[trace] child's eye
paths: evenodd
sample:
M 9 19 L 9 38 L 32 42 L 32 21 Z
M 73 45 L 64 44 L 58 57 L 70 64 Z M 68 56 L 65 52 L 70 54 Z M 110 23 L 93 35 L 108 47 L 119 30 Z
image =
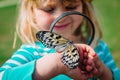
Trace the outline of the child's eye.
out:
M 74 10 L 78 7 L 76 6 L 66 6 L 66 10 L 68 11 L 70 10 Z
M 41 10 L 45 10 L 43 11 L 50 13 L 53 13 L 55 9 L 56 8 L 45 8 Z

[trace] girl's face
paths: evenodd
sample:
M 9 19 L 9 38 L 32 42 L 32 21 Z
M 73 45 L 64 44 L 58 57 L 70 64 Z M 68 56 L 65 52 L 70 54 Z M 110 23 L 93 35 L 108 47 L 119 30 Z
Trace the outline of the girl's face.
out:
M 34 8 L 34 15 L 35 21 L 39 30 L 43 30 L 47 31 L 46 30 L 48 31 L 52 22 L 59 16 L 64 12 L 69 11 L 78 11 L 82 13 L 82 5 L 81 1 L 77 0 L 76 1 L 75 3 L 75 1 L 69 2 L 69 0 L 68 1 L 67 0 L 65 4 L 60 2 L 55 2 L 54 0 L 50 0 L 43 3 L 40 3 L 40 6 L 36 8 Z M 54 32 L 55 32 L 62 35 L 62 36 L 67 38 L 70 39 L 68 38 L 73 38 L 72 35 L 73 37 L 76 30 L 82 22 L 83 18 L 82 16 L 70 15 L 66 17 L 65 17 L 58 22 L 55 26 L 54 28 Z

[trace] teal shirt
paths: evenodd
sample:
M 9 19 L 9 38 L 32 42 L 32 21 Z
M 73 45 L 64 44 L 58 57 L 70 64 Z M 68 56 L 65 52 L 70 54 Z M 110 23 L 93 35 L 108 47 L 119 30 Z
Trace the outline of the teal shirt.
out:
M 52 54 L 56 52 L 54 49 L 47 48 L 40 42 L 35 42 L 37 43 L 32 45 L 28 44 L 24 44 L 15 52 L 14 53 L 11 57 L 11 58 L 6 61 L 0 68 L 0 80 L 32 80 L 32 73 L 33 75 L 36 60 L 42 57 L 47 54 Z M 117 67 L 108 48 L 108 47 L 101 39 L 97 45 L 96 45 L 95 49 L 94 49 L 97 54 L 103 63 L 112 71 L 114 80 L 119 80 L 120 78 L 120 71 Z M 55 77 L 50 80 L 71 80 L 70 78 L 65 75 L 59 75 Z M 95 78 L 91 78 L 93 79 L 89 79 L 92 80 L 98 80 Z

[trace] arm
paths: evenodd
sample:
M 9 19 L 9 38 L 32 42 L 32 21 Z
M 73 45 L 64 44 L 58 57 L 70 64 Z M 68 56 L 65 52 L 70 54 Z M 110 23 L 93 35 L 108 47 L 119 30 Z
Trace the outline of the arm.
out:
M 9 79 L 14 80 L 24 80 L 22 79 L 27 80 L 32 80 L 32 78 L 31 77 L 34 70 L 35 60 L 33 54 L 32 54 L 27 50 L 31 48 L 23 49 L 25 48 L 21 48 L 19 49 L 13 54 L 11 58 L 6 61 L 0 68 L 0 77 L 1 79 L 0 80 L 11 80 Z M 33 50 L 32 47 L 31 50 Z
M 97 66 L 98 65 L 100 64 L 104 66 L 103 67 L 104 71 L 103 69 L 104 73 L 103 74 L 105 75 L 102 76 L 101 74 L 101 77 L 98 77 L 103 80 L 105 79 L 103 78 L 107 78 L 107 76 L 112 79 L 115 80 L 119 80 L 120 78 L 119 74 L 120 76 L 120 71 L 117 67 L 115 63 L 109 50 L 107 45 L 101 40 L 100 41 L 96 48 L 95 49 L 95 50 L 99 57 L 100 61 L 101 62 L 96 62 Z M 99 59 L 97 57 L 96 57 L 96 59 Z M 95 60 L 95 62 L 96 61 L 98 60 Z M 108 80 L 110 80 L 109 78 Z
M 97 73 L 93 75 L 95 76 L 100 80 L 113 80 L 112 73 L 110 69 L 103 63 L 102 63 L 98 57 L 99 56 L 95 56 L 94 60 L 95 66 L 97 69 Z
M 43 58 L 40 58 L 41 57 L 40 54 L 45 52 L 46 53 L 46 52 L 49 52 L 51 53 L 55 51 L 52 51 L 51 50 L 50 51 L 48 49 L 44 49 L 48 51 L 44 51 L 42 48 L 39 49 L 38 52 L 36 52 L 36 49 L 33 48 L 32 46 L 29 46 L 27 45 L 27 46 L 24 46 L 17 50 L 12 56 L 13 56 L 0 67 L 0 80 L 8 80 L 11 79 L 11 80 L 16 80 L 17 79 L 17 80 L 32 80 L 32 77 L 35 78 L 34 76 L 40 76 L 40 78 L 43 78 L 45 75 L 47 79 L 53 77 L 54 75 L 55 79 L 56 79 L 56 77 L 55 76 L 58 75 L 59 73 L 63 73 L 64 74 L 64 71 L 63 70 L 65 70 L 65 69 L 68 70 L 68 68 L 64 65 L 64 66 L 62 66 L 63 65 L 63 63 L 61 64 L 61 61 L 58 60 L 60 59 L 60 55 L 58 56 L 58 54 L 54 54 L 54 55 L 52 54 L 45 56 Z M 66 78 L 67 78 L 67 80 L 70 80 L 70 78 L 63 76 L 61 77 L 61 76 L 58 77 L 57 78 L 63 79 L 63 77 L 65 78 L 65 80 L 66 80 Z M 49 72 L 46 72 L 46 69 L 51 69 L 51 70 L 49 70 Z M 49 74 L 49 75 L 47 75 L 50 72 L 51 74 L 53 74 L 53 75 L 51 75 Z M 58 69 L 58 63 L 60 68 Z M 56 69 L 58 70 L 57 73 L 55 72 L 56 71 Z M 43 73 L 46 74 L 46 75 L 40 74 Z M 38 75 L 38 71 L 40 75 Z M 57 68 L 55 68 L 55 65 Z M 40 75 L 43 75 L 43 76 L 40 76 Z M 45 66 L 47 64 L 47 66 Z M 63 68 L 61 69 L 61 67 Z M 61 70 L 59 70 L 59 69 L 61 69 Z M 54 70 L 53 72 L 52 70 Z M 44 73 L 45 71 L 46 73 Z M 54 72 L 55 74 L 53 74 Z M 46 63 L 46 64 L 43 63 Z M 40 73 L 39 70 L 40 70 Z M 37 75 L 36 72 L 37 72 Z M 40 47 L 40 45 L 39 46 Z M 55 57 L 55 56 L 57 56 Z M 58 57 L 56 58 L 56 57 Z M 55 63 L 57 63 L 55 64 Z M 60 66 L 60 65 L 62 65 Z M 43 70 L 43 69 L 45 69 Z M 59 72 L 59 71 L 61 71 Z M 51 62 L 50 61 L 51 61 Z M 53 64 L 54 64 L 54 65 Z M 51 65 L 52 65 L 52 66 Z M 56 65 L 57 65 L 57 66 Z M 51 67 L 51 68 L 50 68 Z M 54 69 L 53 69 L 54 68 Z M 67 68 L 67 69 L 66 69 Z M 47 70 L 48 71 L 48 70 Z M 52 71 L 52 72 L 51 71 Z M 62 72 L 63 71 L 63 72 Z M 47 74 L 46 74 L 47 73 Z M 49 76 L 50 75 L 50 76 Z M 36 77 L 37 78 L 37 77 Z M 54 79 L 53 80 L 54 80 Z
M 70 70 L 61 62 L 60 57 L 61 59 L 61 54 L 57 53 L 55 54 L 50 54 L 46 55 L 40 59 L 39 58 L 36 62 L 36 66 L 33 74 L 33 80 L 48 80 L 58 75 L 58 74 L 62 74 L 66 72 L 68 71 L 66 70 Z
M 49 53 L 49 52 L 52 53 L 54 52 L 54 50 L 50 50 L 50 51 L 47 49 L 46 48 L 44 52 L 44 48 L 43 50 L 44 47 L 42 45 L 42 49 L 39 44 L 37 50 L 35 49 L 37 48 L 28 45 L 24 45 L 26 46 L 23 46 L 14 53 L 10 59 L 3 64 L 0 68 L 0 80 L 10 80 L 8 79 L 15 80 L 24 80 L 22 79 L 27 80 L 32 80 L 32 77 L 35 78 L 34 76 L 38 76 L 38 72 L 39 72 L 41 76 L 41 73 L 43 73 L 46 74 L 46 73 L 43 72 L 46 72 L 46 69 L 50 69 L 50 68 L 51 66 L 51 69 L 52 72 L 48 71 L 51 73 L 53 72 L 52 70 L 55 70 L 52 68 L 56 68 L 50 65 L 54 65 L 52 64 L 56 65 L 54 66 L 59 65 L 54 63 L 60 62 L 59 67 L 61 63 L 61 61 L 57 61 L 61 58 L 57 59 L 59 58 L 54 58 L 55 56 L 58 57 L 58 54 L 54 54 L 53 56 L 53 54 L 49 55 L 45 56 L 42 58 L 41 58 L 40 54 L 45 53 L 43 52 L 47 53 L 45 52 Z M 60 70 L 60 72 L 58 70 L 58 73 L 54 75 L 54 74 L 52 75 L 48 74 L 50 75 L 43 75 L 45 76 L 48 78 L 52 77 L 58 74 L 59 73 L 66 68 L 66 66 L 62 66 L 64 67 Z M 58 77 L 57 78 L 59 78 L 63 79 L 63 77 L 68 80 L 69 80 L 71 79 L 65 76 L 60 76 Z M 42 66 L 44 65 L 48 64 L 47 65 L 49 66 Z M 42 72 L 41 71 L 41 69 L 43 69 L 45 70 L 42 70 Z M 45 64 L 42 63 L 47 63 Z M 49 58 L 47 57 L 49 56 Z M 39 71 L 40 69 L 40 73 Z M 37 75 L 36 73 L 37 71 Z M 54 73 L 56 73 L 55 71 Z M 50 76 L 48 77 L 46 76 Z M 50 61 L 52 62 L 49 62 Z M 58 62 L 55 62 L 56 61 Z M 64 74 L 64 71 L 63 72 Z M 56 79 L 56 76 L 55 78 Z
M 40 59 L 36 61 L 36 65 L 35 70 L 33 75 L 33 79 L 35 80 L 39 80 L 39 79 L 43 80 L 47 80 L 52 78 L 53 77 L 58 75 L 59 74 L 65 74 L 70 77 L 76 80 L 87 80 L 91 75 L 83 73 L 81 73 L 81 69 L 78 67 L 75 69 L 69 69 L 64 65 L 63 64 L 61 61 L 61 54 L 59 53 L 55 53 L 57 54 L 47 55 Z M 89 46 L 82 44 L 78 44 L 77 46 L 77 43 L 76 46 L 80 48 L 77 49 L 80 51 L 80 58 L 81 60 L 83 56 L 85 57 L 87 57 L 90 59 L 93 57 L 91 56 L 96 54 L 95 53 L 93 49 L 89 48 Z M 89 58 L 86 53 L 86 56 L 84 55 L 84 51 L 86 51 L 90 53 L 90 54 Z M 92 64 L 92 63 L 91 61 L 89 66 L 90 68 Z M 89 68 L 89 69 L 86 70 L 91 71 L 91 69 Z M 48 62 L 50 63 L 45 63 Z M 80 66 L 82 66 L 81 64 Z M 62 77 L 61 79 L 63 79 Z M 43 72 L 44 71 L 46 72 Z

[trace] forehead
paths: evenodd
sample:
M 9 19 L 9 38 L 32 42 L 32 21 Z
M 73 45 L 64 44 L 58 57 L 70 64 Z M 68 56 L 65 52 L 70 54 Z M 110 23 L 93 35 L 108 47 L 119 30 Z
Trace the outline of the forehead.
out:
M 59 4 L 63 6 L 76 4 L 82 1 L 80 0 L 34 0 L 35 3 L 39 6 L 48 6 L 52 5 L 50 6 L 55 5 L 59 5 Z

